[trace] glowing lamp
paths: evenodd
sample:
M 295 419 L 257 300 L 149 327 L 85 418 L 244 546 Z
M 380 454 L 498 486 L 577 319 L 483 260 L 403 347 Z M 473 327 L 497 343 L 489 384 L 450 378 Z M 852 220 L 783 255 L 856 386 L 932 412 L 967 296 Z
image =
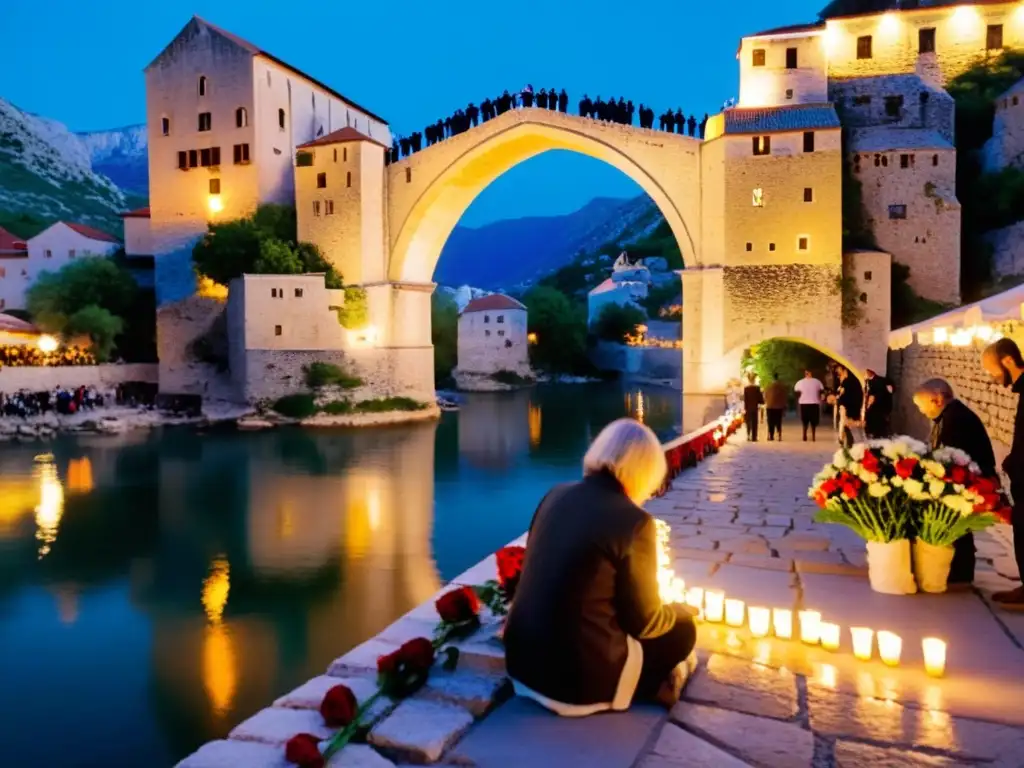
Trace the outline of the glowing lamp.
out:
M 532 332 L 527 334 L 527 338 L 528 344 L 534 345 L 538 342 L 538 337 L 536 333 Z
M 820 631 L 820 640 L 821 646 L 827 650 L 834 651 L 838 650 L 840 643 L 840 639 L 841 629 L 839 625 L 831 622 L 821 622 L 819 627 Z
M 938 327 L 933 330 L 932 338 L 933 336 L 933 343 L 937 344 L 949 342 L 949 335 L 947 329 L 943 327 Z
M 990 325 L 979 325 L 974 328 L 974 335 L 980 340 L 986 342 L 992 339 L 994 332 Z M 1024 5 L 1020 7 L 1024 10 Z
M 748 621 L 750 630 L 752 635 L 759 638 L 765 637 L 770 633 L 771 619 L 771 612 L 769 608 L 761 607 L 750 607 L 748 610 Z
M 718 590 L 710 590 L 705 592 L 705 618 L 711 622 L 719 622 L 723 621 L 724 615 L 725 593 Z
M 703 618 L 704 591 L 702 587 L 689 587 L 686 593 L 686 604 L 691 607 L 696 609 L 698 618 Z
M 933 677 L 942 677 L 944 673 L 946 660 L 946 651 L 947 647 L 945 642 L 937 638 L 922 638 L 922 649 L 925 663 L 925 667 L 927 674 Z
M 961 31 L 970 26 L 972 22 L 976 21 L 978 17 L 976 10 L 970 6 L 957 6 L 954 11 L 951 19 L 956 28 Z
M 878 632 L 877 636 L 879 655 L 882 661 L 889 666 L 898 666 L 902 648 L 902 639 L 894 633 L 882 630 Z
M 773 626 L 775 635 L 782 639 L 791 639 L 792 635 L 792 611 L 788 609 L 775 608 L 773 612 Z
M 850 627 L 854 657 L 861 660 L 870 660 L 873 653 L 873 646 L 874 632 L 872 629 L 863 627 Z
M 819 644 L 820 636 L 820 630 L 821 616 L 820 612 L 808 610 L 804 610 L 799 613 L 801 640 L 805 643 L 813 645 Z
M 685 585 L 685 581 L 681 578 L 673 577 L 671 581 L 671 601 L 674 603 L 684 603 L 686 594 Z
M 738 627 L 742 626 L 744 622 L 745 606 L 744 601 L 737 599 L 725 599 L 725 618 L 726 622 L 729 626 Z
M 214 214 L 221 212 L 223 209 L 223 202 L 220 195 L 209 195 L 207 200 L 209 211 Z
M 41 335 L 37 341 L 37 345 L 40 351 L 44 353 L 50 353 L 56 350 L 59 346 L 59 341 L 54 337 L 50 335 Z
M 831 689 L 836 689 L 838 673 L 836 667 L 830 664 L 821 664 L 818 670 L 818 679 L 822 685 Z
M 880 31 L 886 35 L 892 35 L 899 29 L 899 20 L 896 14 L 892 12 L 887 12 L 881 18 L 879 24 Z

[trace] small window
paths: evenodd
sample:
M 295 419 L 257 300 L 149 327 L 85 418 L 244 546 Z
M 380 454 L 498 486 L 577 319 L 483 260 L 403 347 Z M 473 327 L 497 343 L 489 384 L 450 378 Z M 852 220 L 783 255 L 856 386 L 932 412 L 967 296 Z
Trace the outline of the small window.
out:
M 295 297 L 300 298 L 304 297 L 303 296 L 303 289 L 301 288 L 296 288 L 295 287 L 294 292 Z
M 346 173 L 346 187 L 351 187 L 352 177 L 352 175 L 350 171 Z
M 794 91 L 790 88 L 791 89 L 786 89 L 785 93 L 785 97 L 788 101 L 792 99 L 794 95 Z
M 756 156 L 770 155 L 770 136 L 753 136 L 752 139 L 753 154 Z
M 283 330 L 281 325 L 275 325 L 275 336 L 282 336 L 282 334 Z
M 183 151 L 178 151 L 178 168 L 182 170 L 187 170 L 188 166 L 188 156 L 187 152 Z
M 881 158 L 881 163 L 882 167 L 887 167 L 888 165 L 888 159 L 887 155 L 882 155 Z
M 864 274 L 864 278 L 865 282 L 870 282 L 872 279 L 872 271 L 865 271 Z
M 1018 106 L 1019 104 L 1019 97 L 1015 95 L 1016 96 L 1013 96 L 1011 101 L 1013 106 Z
M 198 82 L 198 96 L 203 97 L 207 95 L 208 87 L 208 81 L 206 76 L 200 76 Z
M 221 180 L 218 178 L 211 178 L 209 181 L 209 194 L 213 195 L 217 195 L 221 193 Z
M 491 335 L 491 331 L 489 330 L 485 330 L 485 336 L 488 337 Z
M 76 249 L 69 249 L 68 253 L 68 257 L 72 259 L 75 258 L 76 253 Z
M 320 201 L 313 201 L 313 216 L 321 216 L 321 205 Z
M 798 65 L 797 48 L 794 47 L 786 49 L 786 69 L 796 69 Z
M 233 150 L 233 158 L 235 164 L 248 164 L 250 161 L 249 146 L 246 142 L 245 144 L 234 145 Z
M 872 36 L 868 35 L 866 36 L 861 36 L 857 38 L 857 59 L 872 59 Z
M 408 167 L 405 169 L 405 173 L 406 183 L 410 183 L 412 179 L 412 169 Z
M 220 166 L 221 160 L 220 147 L 212 147 L 211 150 L 211 164 L 214 166 Z
M 236 108 L 236 127 L 246 127 L 248 124 L 248 117 L 246 108 L 242 107 Z
M 337 148 L 333 148 L 333 161 L 337 163 L 338 157 Z
M 485 314 L 484 318 L 484 322 L 485 324 L 490 322 L 490 316 Z
M 939 158 L 938 154 L 933 154 L 932 161 L 932 165 L 937 167 L 939 162 Z
M 278 294 L 278 289 L 276 288 L 272 288 L 271 291 L 271 297 L 273 298 L 277 298 Z
M 752 205 L 755 207 L 764 207 L 763 188 L 756 188 L 752 190 Z
M 505 348 L 512 348 L 513 344 L 513 342 L 509 339 L 505 341 Z
M 809 188 L 804 188 L 803 193 L 803 201 L 807 203 L 813 202 L 813 188 L 807 187 Z
M 988 25 L 986 35 L 986 50 L 998 50 L 1003 48 L 1003 27 L 1000 23 L 996 25 Z
M 327 184 L 326 179 L 326 172 L 322 172 L 317 174 L 317 188 L 326 188 Z
M 900 154 L 900 167 L 905 169 L 911 167 L 912 161 L 913 156 L 909 154 Z
M 199 163 L 199 155 L 198 150 L 188 150 L 188 164 L 190 168 L 198 167 Z
M 46 249 L 44 255 L 46 259 L 52 258 L 52 252 L 50 249 Z
M 907 218 L 907 206 L 904 204 L 899 204 L 895 205 L 890 205 L 888 208 L 889 218 L 902 220 Z
M 503 330 L 499 330 L 498 329 L 497 334 L 499 337 L 503 337 L 505 335 L 505 331 Z
M 334 215 L 334 200 L 325 200 L 325 215 Z
M 167 117 L 161 117 L 161 130 L 163 136 L 168 136 L 170 132 L 170 119 Z
M 871 94 L 864 94 L 853 97 L 853 106 L 866 106 L 870 105 L 871 101 Z
M 903 95 L 895 95 L 893 96 L 885 96 L 884 98 L 885 112 L 888 117 L 899 117 L 901 113 L 903 105 Z
M 498 315 L 496 319 L 496 323 L 503 324 L 504 322 L 504 316 L 502 315 Z
M 270 87 L 272 86 L 272 81 L 271 72 L 268 70 L 266 73 L 266 78 L 267 86 Z
M 206 148 L 200 150 L 200 163 L 201 167 L 208 167 L 212 165 L 212 156 L 211 149 Z
M 813 152 L 815 148 L 815 131 L 805 131 L 803 134 L 803 152 Z
M 343 162 L 347 162 L 347 148 L 343 147 Z
M 775 243 L 769 243 L 769 251 L 775 251 Z
M 809 247 L 809 238 L 806 236 L 802 236 L 798 238 L 798 250 L 803 251 L 807 251 Z
M 923 28 L 919 30 L 919 54 L 935 53 L 935 28 Z
M 928 103 L 930 97 L 929 92 L 925 91 L 921 91 L 919 94 L 919 104 L 924 105 Z
M 752 54 L 752 66 L 757 67 L 765 67 L 766 55 L 765 49 L 758 48 L 760 49 L 753 49 Z
M 212 120 L 210 111 L 198 114 L 198 130 L 201 132 L 210 131 L 212 127 Z
M 279 126 L 280 130 L 286 130 L 286 115 L 285 110 L 282 108 L 278 110 L 278 118 Z
M 747 252 L 751 252 L 752 250 L 752 244 L 751 242 L 747 242 L 746 245 L 746 250 Z

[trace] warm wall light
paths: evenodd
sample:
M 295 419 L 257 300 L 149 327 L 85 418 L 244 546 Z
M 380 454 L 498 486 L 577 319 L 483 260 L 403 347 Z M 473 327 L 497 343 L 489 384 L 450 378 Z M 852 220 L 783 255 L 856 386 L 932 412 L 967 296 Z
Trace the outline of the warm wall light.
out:
M 792 639 L 792 611 L 788 609 L 775 608 L 773 612 L 773 618 L 774 632 L 776 636 L 782 639 Z
M 818 611 L 804 610 L 799 613 L 801 640 L 806 643 L 814 645 L 818 644 L 820 637 L 820 631 L 821 615 Z
M 538 342 L 538 337 L 535 332 L 531 332 L 527 334 L 527 338 L 528 344 L 534 345 Z
M 922 638 L 922 649 L 924 657 L 926 671 L 928 675 L 935 677 L 939 677 L 943 676 L 945 668 L 947 647 L 945 642 L 937 638 L 930 638 Z
M 835 689 L 837 685 L 838 672 L 836 667 L 830 664 L 821 664 L 818 669 L 817 680 L 824 686 L 831 689 Z
M 210 212 L 215 214 L 221 212 L 223 209 L 223 203 L 220 195 L 208 195 L 208 207 Z
M 899 20 L 896 14 L 892 12 L 889 12 L 882 15 L 879 24 L 879 28 L 880 32 L 886 35 L 892 35 L 899 29 Z
M 751 634 L 755 637 L 764 637 L 769 634 L 771 623 L 771 612 L 769 608 L 763 607 L 750 607 L 748 610 L 748 621 Z
M 721 622 L 724 617 L 724 610 L 725 596 L 724 592 L 717 590 L 710 590 L 705 592 L 705 618 L 711 622 Z
M 937 327 L 933 329 L 932 337 L 933 343 L 937 344 L 942 343 L 946 343 L 948 340 L 948 332 L 946 328 L 942 327 Z
M 902 648 L 902 639 L 894 633 L 882 630 L 878 632 L 877 639 L 880 658 L 886 664 L 890 666 L 898 666 Z
M 37 345 L 40 351 L 44 353 L 49 353 L 55 351 L 59 346 L 59 340 L 50 335 L 41 335 L 37 341 Z
M 863 627 L 851 627 L 850 631 L 851 635 L 854 655 L 857 659 L 864 660 L 870 660 L 873 653 L 873 644 L 874 632 L 872 629 Z
M 840 643 L 840 637 L 841 629 L 839 625 L 831 622 L 820 622 L 820 640 L 821 646 L 827 650 L 834 651 L 838 650 Z
M 681 578 L 677 577 L 673 577 L 671 583 L 671 594 L 672 602 L 681 604 L 685 602 L 686 593 L 685 586 L 685 581 Z
M 729 626 L 738 627 L 742 626 L 744 622 L 745 606 L 744 601 L 737 599 L 725 599 L 725 618 L 726 622 Z
M 973 23 L 977 21 L 978 15 L 974 7 L 966 6 L 957 6 L 954 11 L 951 18 L 953 24 L 958 31 L 962 31 L 966 28 L 970 27 Z

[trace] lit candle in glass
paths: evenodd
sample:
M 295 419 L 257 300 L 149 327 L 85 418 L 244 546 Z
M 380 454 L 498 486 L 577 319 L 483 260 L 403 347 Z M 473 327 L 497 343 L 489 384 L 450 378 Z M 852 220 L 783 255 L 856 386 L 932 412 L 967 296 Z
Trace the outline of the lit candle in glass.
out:
M 686 602 L 688 606 L 697 609 L 697 618 L 703 618 L 704 591 L 702 587 L 688 587 L 686 594 Z
M 888 631 L 879 631 L 877 635 L 879 654 L 882 661 L 889 666 L 896 666 L 899 664 L 902 647 L 902 640 L 900 636 Z
M 738 599 L 725 599 L 725 618 L 726 622 L 729 626 L 738 627 L 742 626 L 744 622 L 744 618 L 745 606 L 743 601 Z
M 788 609 L 775 608 L 773 612 L 773 618 L 774 632 L 776 636 L 782 639 L 791 639 L 792 635 L 792 611 Z
M 863 627 L 851 627 L 850 631 L 851 635 L 854 655 L 857 659 L 864 660 L 870 660 L 873 654 L 873 644 L 874 632 L 872 629 Z
M 941 677 L 944 673 L 946 658 L 946 643 L 938 638 L 922 638 L 922 649 L 924 657 L 926 671 L 928 675 L 935 677 Z
M 838 650 L 840 645 L 841 629 L 839 625 L 831 622 L 821 622 L 819 626 L 820 634 L 820 642 L 823 648 L 827 650 L 834 651 Z
M 820 625 L 821 615 L 818 611 L 805 610 L 799 612 L 801 639 L 804 643 L 814 645 L 818 644 L 820 637 Z
M 711 622 L 721 622 L 724 617 L 724 612 L 725 596 L 724 592 L 717 590 L 707 590 L 704 595 L 705 601 L 705 618 Z
M 681 578 L 673 577 L 671 582 L 672 602 L 675 603 L 681 603 L 685 602 L 685 581 Z
M 770 609 L 763 607 L 750 607 L 748 610 L 748 617 L 749 627 L 752 635 L 759 638 L 765 637 L 769 634 L 771 623 L 771 613 Z

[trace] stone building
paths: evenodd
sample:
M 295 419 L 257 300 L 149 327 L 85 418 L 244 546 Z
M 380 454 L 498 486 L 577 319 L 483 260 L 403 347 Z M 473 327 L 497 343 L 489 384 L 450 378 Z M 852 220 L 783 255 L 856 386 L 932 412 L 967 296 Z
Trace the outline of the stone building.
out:
M 593 288 L 588 294 L 588 325 L 595 323 L 606 306 L 614 304 L 620 306 L 631 305 L 639 308 L 641 300 L 647 297 L 652 278 L 650 270 L 640 260 L 631 260 L 627 253 L 623 251 L 614 263 L 611 276 Z
M 502 371 L 508 371 L 525 378 L 531 377 L 528 349 L 527 328 L 527 309 L 523 304 L 503 294 L 492 294 L 470 302 L 460 314 L 458 324 L 458 335 L 456 376 L 491 376 Z
M 18 308 L 23 300 L 24 293 L 28 279 L 27 261 L 28 255 L 27 243 L 6 230 L 0 227 L 0 310 L 11 308 Z
M 985 145 L 982 154 L 984 169 L 989 172 L 995 172 L 1009 166 L 1020 168 L 1024 168 L 1024 77 L 996 99 L 992 136 Z

